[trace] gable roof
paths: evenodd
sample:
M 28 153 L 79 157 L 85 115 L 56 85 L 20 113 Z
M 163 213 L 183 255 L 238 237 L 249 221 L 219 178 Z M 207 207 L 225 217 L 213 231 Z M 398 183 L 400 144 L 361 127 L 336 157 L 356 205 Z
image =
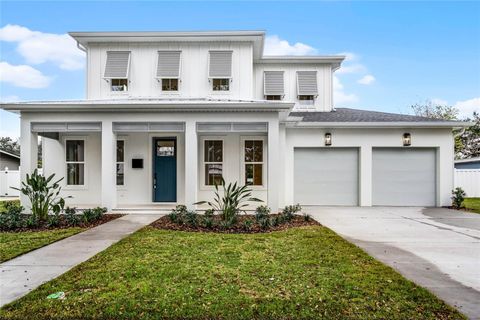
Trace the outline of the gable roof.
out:
M 357 109 L 343 108 L 337 108 L 330 112 L 292 112 L 289 116 L 292 122 L 297 122 L 301 126 L 311 126 L 315 124 L 323 126 L 341 126 L 345 127 L 349 126 L 366 127 L 370 126 L 374 127 L 389 126 L 414 126 L 437 127 L 460 127 L 471 126 L 473 123 L 462 121 L 456 121 L 430 118 L 411 115 L 390 113 Z
M 20 159 L 20 155 L 15 154 L 10 152 L 8 152 L 4 150 L 0 149 L 0 153 L 10 156 L 15 158 Z

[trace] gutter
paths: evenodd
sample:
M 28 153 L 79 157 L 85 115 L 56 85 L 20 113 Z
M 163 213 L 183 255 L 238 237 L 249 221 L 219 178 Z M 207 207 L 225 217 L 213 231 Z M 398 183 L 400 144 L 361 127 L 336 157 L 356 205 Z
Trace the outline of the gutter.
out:
M 434 128 L 466 128 L 475 124 L 471 122 L 432 122 L 426 121 L 424 122 L 286 122 L 287 127 L 292 128 L 400 128 L 411 127 Z

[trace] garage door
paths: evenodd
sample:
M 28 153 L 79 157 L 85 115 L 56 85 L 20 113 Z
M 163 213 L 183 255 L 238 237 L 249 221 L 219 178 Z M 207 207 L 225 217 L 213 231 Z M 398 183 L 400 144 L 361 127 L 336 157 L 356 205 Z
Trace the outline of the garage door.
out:
M 294 148 L 294 198 L 295 202 L 305 205 L 358 205 L 358 150 L 355 148 Z
M 410 149 L 398 148 L 373 148 L 373 175 L 372 179 L 373 189 L 373 205 L 398 206 L 435 206 L 436 200 L 436 154 L 435 149 L 425 148 L 414 148 Z

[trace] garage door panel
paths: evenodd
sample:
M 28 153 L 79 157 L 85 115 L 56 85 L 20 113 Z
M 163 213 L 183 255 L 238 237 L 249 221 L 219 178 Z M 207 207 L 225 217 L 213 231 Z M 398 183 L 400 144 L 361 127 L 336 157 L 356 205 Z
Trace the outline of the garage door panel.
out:
M 412 206 L 435 206 L 436 182 L 436 171 L 435 167 L 436 159 L 436 153 L 434 148 L 374 148 L 372 157 L 373 161 L 372 165 L 373 201 L 373 205 Z
M 351 148 L 295 148 L 294 155 L 294 196 L 295 202 L 306 205 L 358 205 L 358 153 L 357 149 Z

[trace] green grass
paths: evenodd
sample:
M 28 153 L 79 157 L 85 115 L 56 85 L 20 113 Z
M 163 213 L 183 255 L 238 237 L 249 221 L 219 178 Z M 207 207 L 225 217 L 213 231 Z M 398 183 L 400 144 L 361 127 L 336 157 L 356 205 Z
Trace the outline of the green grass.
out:
M 468 209 L 472 210 L 473 212 L 480 213 L 480 198 L 465 198 L 463 205 Z
M 295 319 L 304 318 L 351 319 L 458 319 L 463 317 L 426 290 L 405 279 L 392 269 L 382 264 L 326 228 L 315 226 L 265 234 L 235 234 L 195 233 L 162 230 L 146 227 L 50 282 L 0 310 L 0 318 L 11 319 L 208 319 Z M 47 300 L 46 295 L 62 290 L 67 294 L 64 300 Z
M 18 200 L 4 200 L 0 199 L 0 213 L 4 212 L 5 211 L 4 204 L 7 201 L 12 201 L 18 204 L 20 204 L 20 201 Z
M 75 227 L 73 228 L 69 228 L 53 230 L 17 232 L 0 232 L 0 263 L 11 259 L 15 257 L 59 240 L 75 234 L 85 229 L 76 227 Z

